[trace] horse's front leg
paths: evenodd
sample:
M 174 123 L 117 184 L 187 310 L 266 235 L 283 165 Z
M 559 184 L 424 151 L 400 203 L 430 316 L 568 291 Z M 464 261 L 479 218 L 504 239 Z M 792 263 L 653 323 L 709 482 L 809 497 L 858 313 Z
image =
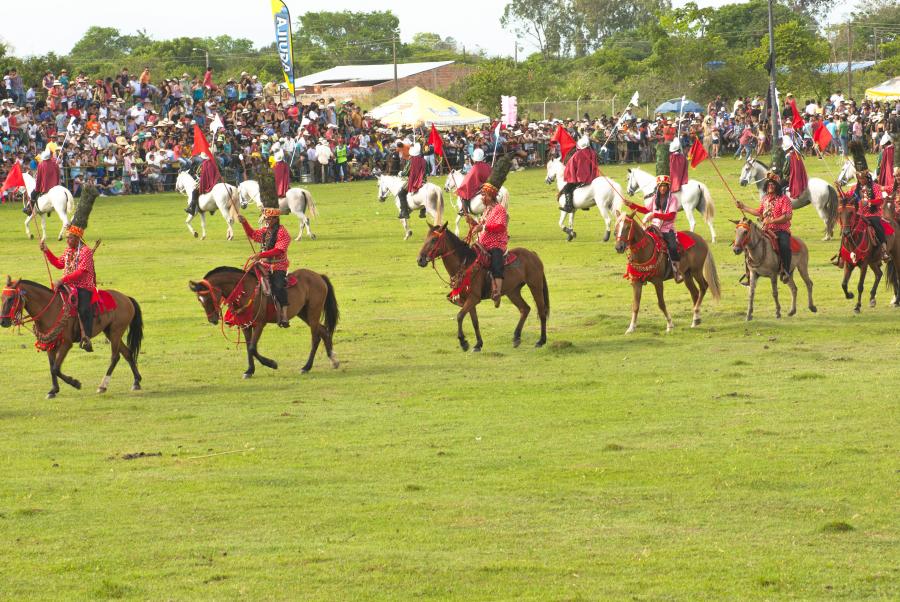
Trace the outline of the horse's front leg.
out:
M 842 280 L 841 285 L 843 291 L 846 299 L 853 299 L 854 297 L 853 293 L 849 291 L 849 281 L 853 268 L 849 263 L 845 263 L 844 267 L 844 271 Z
M 65 220 L 63 220 L 60 231 L 58 235 L 58 240 L 62 241 L 67 228 L 67 224 Z
M 50 373 L 52 386 L 51 390 L 47 393 L 46 398 L 51 399 L 55 398 L 60 389 L 57 374 L 55 368 L 56 349 L 47 352 Z
M 475 306 L 477 295 L 474 291 L 481 290 L 472 284 L 470 294 L 467 295 L 462 307 L 457 315 L 458 331 L 458 341 L 463 351 L 468 351 L 470 346 L 463 331 L 463 322 L 465 317 Z
M 790 274 L 787 285 L 791 293 L 791 307 L 788 313 L 788 317 L 793 316 L 796 314 L 798 288 L 794 279 L 794 275 Z M 796 275 L 796 269 L 794 273 Z
M 635 281 L 632 284 L 633 290 L 632 313 L 631 322 L 625 334 L 630 334 L 635 331 L 637 324 L 637 319 L 639 311 L 643 287 L 643 283 Z
M 477 308 L 473 306 L 469 314 L 475 334 L 476 338 L 476 344 L 473 348 L 473 352 L 479 352 L 482 350 L 483 342 L 482 337 L 480 331 L 479 321 L 477 313 Z
M 772 288 L 772 294 L 776 310 L 775 315 L 776 319 L 781 319 L 781 308 L 779 299 L 778 284 L 778 275 L 776 274 L 770 277 L 771 284 Z
M 875 279 L 870 293 L 870 308 L 874 308 L 876 305 L 876 297 L 877 289 L 882 278 L 883 274 L 880 264 L 876 263 L 872 265 L 872 269 L 875 275 Z
M 255 366 L 254 357 L 255 357 L 253 341 L 253 328 L 252 325 L 241 328 L 245 338 L 248 364 L 248 368 L 243 375 L 244 380 L 245 379 L 251 378 L 255 372 Z
M 409 222 L 408 218 L 403 217 L 405 218 L 401 218 L 401 225 L 404 232 L 404 240 L 408 240 L 412 236 L 413 232 L 409 227 Z
M 74 388 L 80 390 L 82 386 L 80 381 L 61 372 L 61 367 L 72 345 L 72 341 L 63 340 L 59 345 L 54 363 L 54 369 L 58 378 Z
M 692 233 L 695 230 L 696 222 L 693 212 L 693 207 L 685 206 L 684 211 L 685 216 L 689 224 L 689 229 Z
M 30 239 L 34 239 L 33 235 L 30 230 L 29 225 L 34 215 L 33 213 L 27 215 L 24 221 L 25 230 L 26 234 Z
M 854 309 L 854 313 L 860 313 L 861 307 L 861 301 L 864 290 L 864 285 L 867 269 L 868 266 L 864 263 L 859 265 L 860 272 L 857 289 L 857 302 Z
M 748 305 L 746 317 L 746 321 L 751 321 L 753 318 L 755 297 L 755 293 L 758 280 L 758 273 L 751 269 L 749 273 L 748 301 Z
M 220 211 L 227 225 L 226 240 L 233 240 L 234 234 L 233 225 L 234 219 L 228 212 L 228 208 L 223 210 L 220 206 Z
M 462 219 L 462 209 L 461 200 L 459 206 L 460 208 L 458 213 L 457 214 L 455 222 L 455 233 L 458 237 L 459 235 L 459 225 Z
M 190 233 L 196 238 L 199 236 L 197 232 L 193 228 L 191 223 L 195 216 L 194 214 L 188 214 L 185 219 L 185 223 Z
M 668 312 L 664 298 L 664 285 L 662 280 L 652 280 L 657 294 L 658 305 L 666 320 L 667 324 L 666 332 L 671 332 L 674 328 L 674 324 Z
M 206 219 L 205 212 L 200 211 L 201 227 L 201 240 L 205 240 L 207 235 L 206 226 Z
M 597 206 L 605 225 L 605 228 L 603 241 L 608 242 L 611 232 L 611 215 L 609 210 L 603 202 L 598 202 Z
M 301 241 L 303 232 L 304 224 L 304 218 L 305 216 L 301 213 L 295 214 L 298 220 L 298 233 L 294 241 Z M 307 228 L 308 230 L 308 225 Z

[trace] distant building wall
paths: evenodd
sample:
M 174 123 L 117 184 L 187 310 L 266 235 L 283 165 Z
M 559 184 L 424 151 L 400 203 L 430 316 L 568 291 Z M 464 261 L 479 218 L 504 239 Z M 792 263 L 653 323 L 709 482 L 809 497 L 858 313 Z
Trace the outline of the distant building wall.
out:
M 469 74 L 475 69 L 471 66 L 465 65 L 450 64 L 403 78 L 398 79 L 399 94 L 417 86 L 435 92 L 442 91 Z M 304 97 L 310 96 L 319 97 L 332 97 L 338 100 L 349 98 L 355 100 L 368 98 L 375 94 L 386 91 L 393 92 L 394 84 L 393 79 L 374 85 L 355 86 L 351 85 L 330 87 L 308 86 L 302 90 Z

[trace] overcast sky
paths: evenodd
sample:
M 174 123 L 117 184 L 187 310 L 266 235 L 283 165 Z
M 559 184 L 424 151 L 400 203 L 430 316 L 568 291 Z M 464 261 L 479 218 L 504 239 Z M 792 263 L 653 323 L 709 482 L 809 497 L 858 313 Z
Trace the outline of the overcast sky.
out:
M 67 53 L 88 28 L 93 25 L 116 27 L 125 34 L 144 28 L 153 38 L 162 39 L 184 36 L 216 36 L 225 33 L 235 37 L 250 38 L 258 47 L 272 42 L 274 36 L 269 0 L 153 0 L 149 2 L 112 2 L 108 0 L 44 0 L 38 5 L 22 5 L 17 10 L 5 11 L 0 38 L 11 44 L 18 56 L 43 54 L 51 50 L 59 54 Z M 452 37 L 468 48 L 482 47 L 491 55 L 512 55 L 516 36 L 502 28 L 499 21 L 507 0 L 456 0 L 441 2 L 421 0 L 394 0 L 379 7 L 392 10 L 399 17 L 402 40 L 407 41 L 417 32 L 429 31 Z M 293 20 L 306 10 L 356 11 L 371 11 L 378 5 L 366 0 L 330 0 L 324 4 L 307 0 L 286 0 Z M 698 0 L 700 6 L 712 6 L 733 3 L 740 0 Z M 675 0 L 674 5 L 682 5 L 686 0 Z

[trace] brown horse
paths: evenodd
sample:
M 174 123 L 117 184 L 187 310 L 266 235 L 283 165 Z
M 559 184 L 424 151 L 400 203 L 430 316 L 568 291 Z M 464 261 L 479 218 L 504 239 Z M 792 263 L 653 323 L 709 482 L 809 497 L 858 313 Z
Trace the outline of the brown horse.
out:
M 218 267 L 205 275 L 200 281 L 189 281 L 189 289 L 196 293 L 210 323 L 217 324 L 223 319 L 222 306 L 226 305 L 229 313 L 236 318 L 235 324 L 241 327 L 245 337 L 247 349 L 248 367 L 242 377 L 251 378 L 255 372 L 254 358 L 267 367 L 277 370 L 277 362 L 258 354 L 258 342 L 267 323 L 276 323 L 278 319 L 276 313 L 270 310 L 269 298 L 257 276 L 257 270 L 252 268 L 247 271 L 232 267 Z M 311 369 L 320 342 L 324 342 L 326 352 L 334 368 L 339 368 L 339 363 L 333 352 L 332 338 L 339 318 L 339 311 L 333 287 L 328 277 L 306 269 L 299 269 L 289 274 L 287 279 L 296 278 L 296 284 L 288 288 L 288 315 L 299 317 L 309 325 L 312 341 L 309 357 L 301 372 L 305 374 Z M 321 322 L 324 313 L 325 322 Z
M 659 307 L 667 321 L 667 333 L 675 327 L 667 311 L 664 298 L 663 285 L 664 281 L 673 277 L 668 265 L 668 254 L 657 247 L 657 241 L 635 220 L 633 212 L 629 214 L 620 214 L 617 225 L 615 249 L 618 253 L 629 252 L 627 274 L 633 285 L 632 318 L 626 334 L 635 332 L 643 287 L 646 282 L 651 282 L 655 286 Z M 705 240 L 700 236 L 690 232 L 684 232 L 692 239 L 694 244 L 682 254 L 679 265 L 693 302 L 693 315 L 692 328 L 701 324 L 700 310 L 703 299 L 708 289 L 716 301 L 720 298 L 720 287 L 715 263 Z
M 418 256 L 418 266 L 425 267 L 438 259 L 442 259 L 445 269 L 456 286 L 467 277 L 471 279 L 469 285 L 460 291 L 459 303 L 461 308 L 457 315 L 459 344 L 465 352 L 470 348 L 461 326 L 466 315 L 470 315 L 476 338 L 475 352 L 481 351 L 483 342 L 480 331 L 476 307 L 481 300 L 489 298 L 488 286 L 490 282 L 487 269 L 474 265 L 477 257 L 476 252 L 450 231 L 446 223 L 441 226 L 431 226 Z M 546 342 L 546 324 L 549 313 L 549 292 L 542 262 L 536 253 L 524 248 L 515 248 L 508 251 L 516 256 L 516 260 L 505 267 L 502 292 L 519 310 L 520 318 L 514 331 L 513 346 L 520 346 L 523 325 L 531 310 L 521 295 L 522 288 L 527 285 L 536 304 L 541 324 L 541 335 L 535 346 L 542 347 Z
M 753 316 L 754 300 L 757 281 L 760 276 L 767 277 L 771 280 L 773 297 L 776 310 L 776 318 L 781 318 L 781 308 L 778 296 L 778 279 L 781 263 L 780 258 L 770 241 L 756 223 L 745 217 L 739 221 L 729 220 L 736 225 L 735 238 L 732 248 L 736 255 L 746 253 L 750 274 L 748 306 L 746 320 L 751 321 Z M 798 272 L 806 285 L 808 296 L 808 307 L 811 312 L 818 312 L 812 297 L 813 284 L 808 271 L 809 252 L 807 246 L 802 240 L 795 238 L 800 246 L 799 252 L 792 253 L 791 264 L 792 268 L 786 284 L 791 291 L 792 301 L 788 315 L 792 316 L 796 314 L 798 288 L 794 280 L 794 271 Z
M 870 307 L 875 307 L 877 290 L 882 276 L 882 257 L 878 243 L 869 233 L 870 227 L 866 219 L 859 216 L 857 204 L 852 197 L 840 198 L 838 209 L 838 220 L 841 226 L 841 244 L 840 255 L 843 265 L 843 277 L 841 285 L 847 299 L 854 299 L 854 294 L 848 290 L 848 283 L 854 269 L 858 267 L 860 272 L 857 288 L 857 302 L 854 308 L 855 314 L 860 312 L 867 268 L 871 268 L 876 276 L 870 292 Z M 888 264 L 888 277 L 894 292 L 893 306 L 900 304 L 900 284 L 896 267 L 900 265 L 900 237 L 896 234 L 886 235 L 888 253 L 890 257 Z M 892 218 L 893 212 L 889 209 L 890 224 L 896 232 L 898 225 Z
M 60 390 L 58 379 L 77 389 L 81 388 L 81 382 L 61 372 L 61 367 L 74 341 L 80 337 L 80 327 L 78 317 L 71 315 L 73 301 L 66 299 L 66 289 L 51 290 L 45 286 L 29 280 L 13 281 L 8 275 L 0 309 L 0 326 L 6 328 L 32 321 L 38 348 L 47 351 L 53 388 L 47 394 L 48 400 L 56 397 Z M 137 363 L 143 336 L 143 325 L 141 308 L 134 299 L 114 290 L 108 290 L 116 305 L 115 309 L 99 315 L 94 321 L 91 339 L 103 332 L 111 346 L 111 360 L 107 371 L 98 388 L 97 393 L 106 393 L 113 372 L 120 357 L 124 357 L 133 372 L 132 390 L 140 390 L 141 375 L 138 370 Z M 127 345 L 121 342 L 127 328 L 128 332 Z M 29 320 L 23 320 L 23 312 L 29 316 Z

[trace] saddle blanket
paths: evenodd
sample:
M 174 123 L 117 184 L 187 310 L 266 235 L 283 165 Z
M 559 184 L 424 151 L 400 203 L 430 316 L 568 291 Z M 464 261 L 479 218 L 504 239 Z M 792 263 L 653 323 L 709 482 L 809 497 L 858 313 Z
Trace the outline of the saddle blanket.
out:
M 91 304 L 96 317 L 115 310 L 117 306 L 114 298 L 107 290 L 95 289 L 92 294 Z M 69 316 L 73 317 L 77 315 L 77 290 L 69 286 Z

